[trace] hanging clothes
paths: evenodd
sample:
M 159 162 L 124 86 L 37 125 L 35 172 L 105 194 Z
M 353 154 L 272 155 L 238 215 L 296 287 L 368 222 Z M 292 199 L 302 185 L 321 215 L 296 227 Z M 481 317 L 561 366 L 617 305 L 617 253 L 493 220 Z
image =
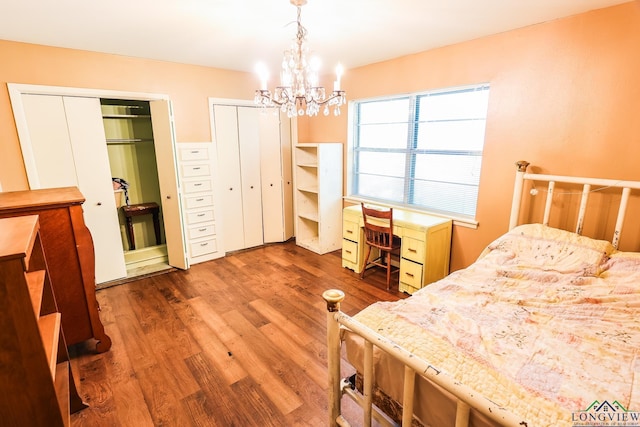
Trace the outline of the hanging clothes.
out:
M 129 183 L 125 180 L 122 178 L 112 178 L 113 185 L 113 189 L 115 190 L 122 189 L 124 192 L 125 199 L 125 203 L 128 207 L 130 204 L 128 193 Z

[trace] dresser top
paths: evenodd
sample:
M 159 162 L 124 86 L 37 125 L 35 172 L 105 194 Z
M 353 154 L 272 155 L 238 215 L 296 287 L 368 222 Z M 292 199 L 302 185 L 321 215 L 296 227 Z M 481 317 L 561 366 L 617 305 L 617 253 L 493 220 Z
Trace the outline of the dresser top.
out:
M 18 211 L 22 209 L 33 209 L 34 207 L 47 208 L 52 208 L 82 203 L 86 200 L 77 187 L 63 187 L 59 188 L 5 192 L 0 192 L 0 212 L 5 211 Z

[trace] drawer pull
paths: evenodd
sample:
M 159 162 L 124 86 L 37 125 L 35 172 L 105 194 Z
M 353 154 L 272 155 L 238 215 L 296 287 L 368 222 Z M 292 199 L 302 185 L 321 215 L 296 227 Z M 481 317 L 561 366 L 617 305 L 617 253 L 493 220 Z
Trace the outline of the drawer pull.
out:
M 410 273 L 406 272 L 405 271 L 405 275 L 406 275 L 412 278 L 414 277 L 414 275 Z
M 193 150 L 192 149 L 191 154 L 197 154 L 201 151 L 197 150 Z
M 198 231 L 203 232 L 207 230 L 207 228 L 202 228 L 198 229 Z
M 417 250 L 416 249 L 408 248 L 409 253 L 410 252 L 417 253 Z
M 350 230 L 345 231 L 349 234 L 353 234 L 353 232 L 354 231 Z
M 203 247 L 208 245 L 208 242 L 203 242 L 205 243 L 201 243 L 200 246 Z
M 200 167 L 193 167 L 193 170 L 199 170 L 202 168 Z
M 197 187 L 198 186 L 202 186 L 202 183 L 196 183 L 193 185 Z
M 351 254 L 353 252 L 349 250 L 345 250 L 345 251 L 347 254 Z
M 198 217 L 202 217 L 205 216 L 205 213 L 201 213 L 197 214 Z
M 203 198 L 199 198 L 195 200 L 198 202 L 200 202 L 204 200 Z

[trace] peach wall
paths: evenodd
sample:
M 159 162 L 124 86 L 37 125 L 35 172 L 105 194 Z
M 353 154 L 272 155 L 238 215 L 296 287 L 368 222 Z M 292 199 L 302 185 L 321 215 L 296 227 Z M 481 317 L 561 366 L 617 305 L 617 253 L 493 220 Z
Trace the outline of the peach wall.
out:
M 536 172 L 635 180 L 640 180 L 640 70 L 640 0 L 575 16 L 350 70 L 342 78 L 349 99 L 358 99 L 489 81 L 491 87 L 484 154 L 477 213 L 479 227 L 475 230 L 457 226 L 454 230 L 451 269 L 455 270 L 470 265 L 487 244 L 507 230 L 516 160 L 524 159 L 537 166 Z M 345 142 L 347 138 L 347 114 L 338 119 L 306 120 L 300 140 Z M 631 249 L 640 250 L 640 244 Z
M 140 92 L 168 95 L 173 102 L 177 141 L 211 141 L 208 102 L 208 97 L 243 99 L 252 99 L 257 82 L 252 74 L 211 68 L 68 49 L 57 48 L 0 40 L 0 182 L 4 191 L 28 189 L 28 185 L 6 83 L 17 83 Z

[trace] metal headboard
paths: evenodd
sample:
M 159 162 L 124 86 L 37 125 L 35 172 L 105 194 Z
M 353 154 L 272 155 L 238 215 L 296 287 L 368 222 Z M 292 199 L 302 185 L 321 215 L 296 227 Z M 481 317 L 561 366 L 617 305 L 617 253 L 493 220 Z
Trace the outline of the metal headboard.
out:
M 582 185 L 583 186 L 575 233 L 582 234 L 588 198 L 591 191 L 591 186 L 599 186 L 609 188 L 617 188 L 621 189 L 621 198 L 618 210 L 614 233 L 611 242 L 614 247 L 618 249 L 618 246 L 626 212 L 629 196 L 632 189 L 636 190 L 640 189 L 640 181 L 629 181 L 593 178 L 564 176 L 541 174 L 527 173 L 526 170 L 529 165 L 527 161 L 516 161 L 517 171 L 515 181 L 509 225 L 509 230 L 517 226 L 519 217 L 524 184 L 525 180 L 548 182 L 547 194 L 544 211 L 543 224 L 548 226 L 555 185 L 557 183 L 565 183 Z

